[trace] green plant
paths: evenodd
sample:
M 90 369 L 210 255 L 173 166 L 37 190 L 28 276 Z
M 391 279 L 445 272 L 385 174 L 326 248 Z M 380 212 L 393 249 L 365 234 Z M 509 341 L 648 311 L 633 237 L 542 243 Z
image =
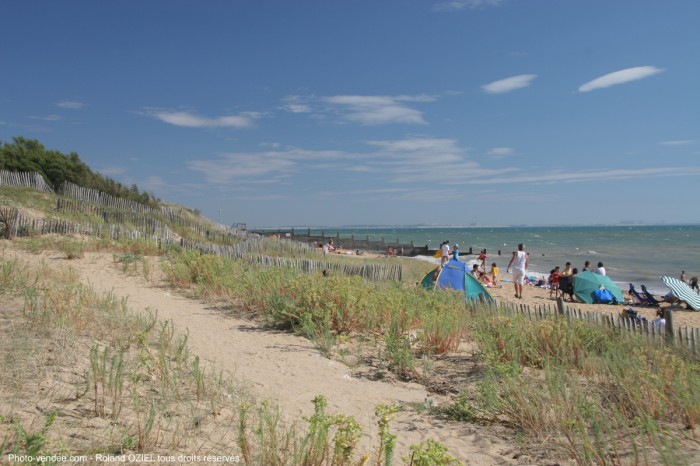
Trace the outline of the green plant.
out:
M 330 358 L 332 354 L 332 350 L 336 343 L 336 338 L 330 328 L 330 323 L 327 318 L 323 319 L 319 322 L 315 322 L 312 315 L 308 313 L 302 315 L 301 331 L 314 345 L 321 353 L 325 357 Z
M 193 361 L 192 366 L 192 370 L 191 372 L 195 382 L 196 390 L 196 398 L 198 401 L 201 400 L 205 393 L 205 376 L 204 372 L 200 367 L 200 361 L 199 356 L 196 356 Z
M 68 260 L 83 258 L 85 251 L 85 245 L 78 241 L 73 241 L 65 239 L 59 243 L 59 249 L 65 256 Z
M 376 454 L 376 465 L 392 466 L 393 462 L 393 457 L 397 435 L 389 433 L 390 424 L 399 410 L 399 405 L 388 405 L 380 404 L 375 410 L 375 415 L 378 419 L 377 421 L 379 429 L 379 443 Z
M 383 336 L 386 346 L 386 355 L 393 368 L 394 372 L 406 378 L 412 372 L 415 362 L 415 360 L 412 349 L 410 339 L 406 333 L 406 323 L 399 315 L 393 315 L 391 321 L 390 326 L 387 333 Z
M 43 427 L 39 432 L 32 433 L 27 431 L 16 418 L 12 420 L 14 424 L 13 429 L 14 435 L 14 439 L 4 442 L 0 449 L 0 455 L 4 456 L 8 452 L 18 455 L 25 455 L 32 458 L 42 455 L 50 454 L 44 449 L 48 444 L 47 433 L 56 420 L 57 416 L 57 412 L 51 412 L 47 417 Z M 32 464 L 40 464 L 32 459 Z
M 138 393 L 135 387 L 132 391 L 132 401 L 136 415 L 136 431 L 137 443 L 136 450 L 140 452 L 145 451 L 147 447 L 151 447 L 156 441 L 155 436 L 153 431 L 156 418 L 156 410 L 154 400 L 147 401 L 145 406 L 144 401 Z
M 422 442 L 416 445 L 412 445 L 410 449 L 412 453 L 409 458 L 404 458 L 408 463 L 409 466 L 452 466 L 460 464 L 459 461 L 447 453 L 447 447 L 438 442 L 429 439 L 425 442 Z

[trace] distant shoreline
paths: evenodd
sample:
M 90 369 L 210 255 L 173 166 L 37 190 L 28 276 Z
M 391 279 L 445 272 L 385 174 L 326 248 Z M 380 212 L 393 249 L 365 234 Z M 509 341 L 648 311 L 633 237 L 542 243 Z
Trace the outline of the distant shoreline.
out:
M 615 224 L 550 224 L 538 225 L 526 224 L 504 225 L 437 225 L 433 224 L 429 225 L 352 225 L 330 226 L 273 226 L 249 227 L 250 230 L 285 230 L 292 229 L 331 230 L 335 229 L 340 230 L 345 230 L 404 229 L 442 229 L 491 228 L 587 228 L 618 227 L 622 228 L 631 227 L 673 227 L 700 226 L 700 223 L 663 223 L 659 224 L 655 223 L 619 223 Z

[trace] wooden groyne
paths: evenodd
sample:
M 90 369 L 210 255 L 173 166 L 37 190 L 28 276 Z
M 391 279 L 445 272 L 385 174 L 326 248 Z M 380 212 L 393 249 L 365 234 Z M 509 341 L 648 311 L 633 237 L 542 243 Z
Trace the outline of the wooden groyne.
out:
M 319 246 L 324 244 L 333 239 L 335 247 L 353 251 L 365 251 L 385 253 L 389 247 L 393 248 L 396 255 L 413 256 L 433 256 L 438 250 L 427 245 L 423 246 L 416 245 L 413 241 L 401 243 L 398 237 L 393 242 L 391 238 L 382 237 L 378 240 L 371 240 L 368 234 L 364 238 L 354 235 L 340 235 L 339 231 L 332 234 L 327 234 L 322 229 L 320 234 L 312 234 L 310 228 L 302 229 L 291 229 L 257 230 L 252 233 L 267 237 L 274 236 Z M 475 251 L 473 247 L 459 251 L 463 255 L 478 255 L 481 251 Z M 496 255 L 501 256 L 500 249 Z
M 431 250 L 426 246 L 418 246 L 413 243 L 400 242 L 398 238 L 393 241 L 384 237 L 379 240 L 371 240 L 369 234 L 362 238 L 354 235 L 346 236 L 341 236 L 339 232 L 329 235 L 323 231 L 319 234 L 312 234 L 310 228 L 306 229 L 292 229 L 267 230 L 255 231 L 254 233 L 264 236 L 275 236 L 318 246 L 322 245 L 333 239 L 335 247 L 355 251 L 385 252 L 389 247 L 393 248 L 397 255 L 413 256 L 420 255 L 431 255 Z

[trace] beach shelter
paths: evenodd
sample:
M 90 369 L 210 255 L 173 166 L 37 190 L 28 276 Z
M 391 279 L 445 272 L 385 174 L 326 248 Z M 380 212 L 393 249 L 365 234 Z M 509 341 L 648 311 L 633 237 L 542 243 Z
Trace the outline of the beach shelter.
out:
M 492 297 L 486 288 L 473 276 L 468 272 L 466 264 L 456 260 L 452 259 L 445 264 L 442 268 L 438 267 L 427 274 L 421 282 L 421 286 L 427 289 L 452 289 L 464 292 L 465 299 L 475 301 L 493 301 Z
M 601 286 L 610 291 L 619 304 L 624 302 L 624 297 L 621 290 L 609 277 L 593 273 L 594 272 L 586 271 L 575 275 L 574 282 L 574 292 L 575 296 L 585 303 L 592 304 L 595 302 L 594 295 L 596 290 L 600 289 Z
M 664 284 L 669 287 L 673 295 L 687 304 L 689 308 L 691 308 L 696 311 L 700 311 L 700 297 L 689 285 L 674 277 L 662 276 L 661 279 Z

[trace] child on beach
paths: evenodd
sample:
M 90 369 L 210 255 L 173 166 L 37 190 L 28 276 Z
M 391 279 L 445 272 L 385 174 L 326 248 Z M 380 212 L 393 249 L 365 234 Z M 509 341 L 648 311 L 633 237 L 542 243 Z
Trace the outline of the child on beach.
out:
M 486 258 L 487 260 L 486 250 L 482 250 L 479 255 L 478 259 L 481 263 L 482 272 L 485 273 L 486 273 Z
M 492 281 L 494 285 L 498 285 L 498 280 L 499 270 L 496 263 L 492 263 L 490 272 Z
M 549 296 L 552 297 L 553 291 L 556 299 L 559 295 L 560 270 L 560 268 L 558 265 L 555 269 L 551 270 L 549 278 L 550 286 L 550 291 Z

